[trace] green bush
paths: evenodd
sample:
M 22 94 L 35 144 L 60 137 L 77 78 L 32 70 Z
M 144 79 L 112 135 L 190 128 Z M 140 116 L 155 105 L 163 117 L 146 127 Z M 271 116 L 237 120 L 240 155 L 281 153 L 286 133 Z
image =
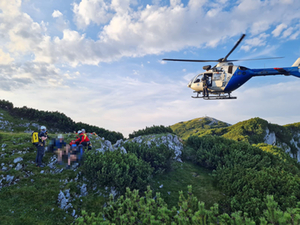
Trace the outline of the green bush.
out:
M 132 138 L 144 135 L 156 134 L 167 133 L 173 133 L 173 131 L 170 127 L 166 127 L 162 125 L 158 126 L 153 125 L 152 127 L 147 127 L 144 129 L 140 129 L 142 130 L 135 131 L 131 134 L 129 134 L 129 138 Z
M 248 217 L 248 214 L 240 211 L 235 212 L 230 215 L 226 213 L 220 214 L 218 204 L 216 204 L 209 210 L 205 209 L 205 204 L 201 202 L 193 195 L 191 186 L 188 187 L 188 194 L 186 198 L 181 190 L 178 203 L 179 209 L 173 207 L 172 209 L 168 209 L 166 204 L 157 192 L 155 200 L 152 197 L 152 192 L 149 186 L 148 187 L 144 197 L 140 197 L 138 190 L 131 191 L 127 187 L 125 198 L 123 195 L 114 202 L 112 194 L 106 208 L 105 206 L 96 216 L 96 212 L 89 215 L 84 210 L 82 213 L 82 217 L 77 218 L 75 222 L 76 225 L 92 225 L 101 224 L 105 225 L 112 224 L 118 225 L 143 224 L 149 224 L 158 225 L 163 224 L 174 225 L 178 224 L 185 225 L 199 224 L 200 225 L 218 224 L 243 225 L 256 225 L 255 221 Z M 268 196 L 263 200 L 265 207 L 257 224 L 265 225 L 270 224 L 280 224 L 284 225 L 291 224 L 299 224 L 300 220 L 300 202 L 296 208 L 290 208 L 285 211 L 280 210 L 277 203 L 272 196 Z
M 295 207 L 300 198 L 300 189 L 299 164 L 289 157 L 280 149 L 273 147 L 269 147 L 262 145 L 251 146 L 245 142 L 239 142 L 216 136 L 205 136 L 201 137 L 190 137 L 187 141 L 188 146 L 195 151 L 188 150 L 194 163 L 214 170 L 214 175 L 219 187 L 227 197 L 220 203 L 224 211 L 229 213 L 242 210 L 247 213 L 257 222 L 262 214 L 263 210 L 266 206 L 263 200 L 267 195 L 273 195 L 275 200 L 277 201 L 281 210 L 285 210 L 289 207 Z
M 83 168 L 83 175 L 88 179 L 88 185 L 96 185 L 99 187 L 114 187 L 117 192 L 121 194 L 125 193 L 126 187 L 133 189 L 137 189 L 146 190 L 146 186 L 149 184 L 153 170 L 149 164 L 149 163 L 137 158 L 137 156 L 131 153 L 123 154 L 120 150 L 112 151 L 108 151 L 101 153 L 93 151 L 86 152 Z
M 158 146 L 157 147 L 154 143 L 150 146 L 149 146 L 145 144 L 141 144 L 130 142 L 126 142 L 123 146 L 127 151 L 127 152 L 135 154 L 138 158 L 143 160 L 149 163 L 154 169 L 154 171 L 159 173 L 165 171 L 166 171 L 171 169 L 172 160 L 175 156 L 175 155 L 174 151 L 169 149 L 166 145 L 162 144 Z

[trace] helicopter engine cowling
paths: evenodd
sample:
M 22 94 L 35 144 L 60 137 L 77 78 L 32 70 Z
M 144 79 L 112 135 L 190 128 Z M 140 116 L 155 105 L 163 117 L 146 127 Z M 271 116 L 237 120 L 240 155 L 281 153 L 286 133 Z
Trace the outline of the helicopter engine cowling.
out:
M 207 66 L 203 66 L 203 70 L 206 70 L 207 71 L 211 69 L 211 65 L 205 65 Z

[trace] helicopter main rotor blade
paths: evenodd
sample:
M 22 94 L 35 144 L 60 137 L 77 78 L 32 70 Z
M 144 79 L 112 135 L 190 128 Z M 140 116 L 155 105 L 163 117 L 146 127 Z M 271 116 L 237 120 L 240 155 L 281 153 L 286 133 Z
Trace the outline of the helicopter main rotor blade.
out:
M 170 61 L 176 61 L 191 62 L 219 62 L 219 60 L 195 60 L 181 59 L 163 59 L 161 60 Z
M 268 58 L 264 58 L 250 59 L 246 59 L 232 60 L 226 60 L 227 62 L 238 61 L 246 61 L 259 60 L 274 59 L 285 58 L 283 57 L 270 57 Z
M 239 40 L 231 50 L 222 60 L 222 62 L 226 62 L 228 57 L 229 57 L 229 56 L 237 47 L 246 35 L 244 33 Z

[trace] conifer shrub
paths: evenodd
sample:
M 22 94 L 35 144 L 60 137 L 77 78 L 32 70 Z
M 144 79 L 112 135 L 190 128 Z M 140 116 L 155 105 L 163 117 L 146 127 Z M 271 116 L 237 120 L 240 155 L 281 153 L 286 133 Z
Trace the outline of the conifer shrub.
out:
M 300 179 L 299 175 L 300 167 L 295 161 L 275 147 L 268 148 L 263 145 L 256 145 L 263 148 L 249 145 L 245 142 L 238 142 L 221 137 L 211 136 L 205 136 L 201 137 L 190 137 L 187 141 L 188 146 L 195 149 L 189 152 L 193 154 L 191 157 L 194 163 L 214 170 L 213 173 L 219 187 L 226 195 L 225 199 L 220 202 L 224 211 L 229 213 L 242 210 L 257 222 L 259 221 L 259 217 L 262 216 L 263 210 L 266 206 L 263 200 L 267 195 L 272 195 L 277 202 L 281 210 L 286 210 L 290 207 L 295 207 L 300 198 Z
M 144 129 L 140 129 L 142 130 L 135 131 L 131 134 L 129 134 L 129 137 L 130 139 L 136 137 L 144 135 L 156 134 L 169 133 L 174 133 L 172 129 L 170 127 L 166 127 L 162 125 L 158 126 L 153 125 L 152 127 L 147 127 Z
M 151 146 L 145 145 L 147 144 L 142 144 L 130 142 L 126 142 L 123 146 L 127 151 L 127 152 L 135 154 L 138 158 L 143 160 L 149 163 L 154 169 L 155 173 L 162 173 L 163 171 L 167 171 L 171 169 L 172 161 L 172 160 L 175 156 L 175 154 L 173 150 L 169 149 L 166 145 L 162 144 L 158 146 L 154 145 L 156 144 L 151 144 Z
M 85 160 L 83 166 L 83 174 L 88 181 L 88 185 L 92 187 L 95 185 L 99 187 L 113 187 L 120 194 L 125 193 L 127 187 L 134 189 L 146 190 L 146 188 L 150 181 L 153 170 L 149 164 L 141 159 L 138 158 L 135 154 L 131 153 L 123 154 L 119 149 L 114 151 L 107 151 L 103 153 L 99 152 L 92 151 L 88 151 L 85 156 Z
M 240 211 L 234 212 L 230 214 L 225 213 L 221 214 L 219 211 L 218 203 L 209 209 L 205 209 L 205 204 L 201 202 L 193 195 L 191 186 L 188 186 L 188 194 L 186 198 L 181 190 L 178 203 L 179 208 L 174 207 L 169 210 L 164 200 L 160 197 L 160 193 L 156 193 L 156 198 L 152 199 L 152 192 L 148 185 L 145 197 L 141 197 L 138 190 L 131 191 L 128 187 L 125 196 L 121 196 L 115 202 L 112 195 L 111 195 L 106 207 L 96 213 L 89 214 L 82 210 L 82 216 L 76 219 L 75 224 L 78 225 L 98 225 L 96 224 L 108 225 L 112 224 L 119 225 L 124 224 L 128 225 L 139 224 L 147 224 L 158 225 L 162 224 L 169 225 L 174 225 L 178 224 L 185 225 L 192 225 L 196 224 L 203 225 L 216 224 L 253 225 L 258 224 L 262 225 L 273 224 L 280 224 L 284 225 L 300 223 L 300 203 L 294 208 L 290 208 L 283 212 L 279 207 L 273 196 L 267 196 L 263 200 L 265 206 L 262 211 L 262 215 L 256 224 L 252 218 L 249 218 L 247 213 Z

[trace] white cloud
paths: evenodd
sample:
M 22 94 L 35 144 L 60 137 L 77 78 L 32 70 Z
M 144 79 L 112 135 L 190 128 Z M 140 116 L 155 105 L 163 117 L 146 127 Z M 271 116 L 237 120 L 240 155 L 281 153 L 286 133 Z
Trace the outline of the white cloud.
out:
M 291 27 L 287 29 L 283 32 L 282 37 L 283 38 L 285 38 L 291 35 L 293 31 L 293 28 Z
M 14 60 L 10 55 L 9 53 L 5 53 L 0 47 L 0 64 L 9 64 L 13 62 Z
M 55 18 L 57 18 L 63 16 L 63 14 L 58 10 L 54 10 L 53 14 L 52 12 L 52 17 Z
M 242 45 L 241 49 L 245 50 L 246 52 L 253 48 L 254 47 L 261 46 L 265 46 L 266 44 L 266 38 L 270 35 L 268 35 L 264 33 L 261 34 L 257 37 L 252 38 L 250 39 L 246 39 L 245 41 L 245 45 Z
M 80 29 L 85 29 L 92 22 L 97 24 L 98 25 L 107 23 L 112 16 L 112 14 L 108 12 L 109 8 L 109 4 L 108 6 L 104 1 L 105 0 L 82 0 L 79 4 L 75 3 L 73 5 L 74 18 L 75 22 Z
M 118 14 L 124 14 L 130 11 L 131 11 L 130 5 L 132 4 L 135 5 L 136 3 L 136 1 L 134 0 L 112 0 L 110 5 L 111 9 L 115 11 Z
M 21 6 L 21 0 L 1 0 L 0 3 L 0 9 L 3 11 L 1 12 L 7 16 L 16 16 L 20 14 L 19 10 Z
M 273 37 L 278 37 L 285 28 L 287 28 L 287 25 L 283 23 L 280 24 L 276 26 L 276 27 L 272 32 L 272 34 L 275 36 Z
M 170 0 L 170 5 L 171 7 L 175 7 L 181 4 L 181 0 Z
M 148 5 L 135 11 L 130 6 L 135 5 L 136 1 L 125 0 L 127 1 L 114 0 L 110 4 L 102 0 L 84 0 L 73 4 L 74 19 L 79 28 L 84 29 L 92 23 L 105 26 L 99 33 L 99 39 L 90 39 L 83 33 L 70 29 L 65 22 L 63 26 L 63 37 L 51 37 L 46 35 L 44 26 L 34 21 L 26 14 L 20 12 L 20 5 L 9 4 L 13 12 L 10 17 L 5 17 L 2 31 L 6 31 L 6 37 L 10 51 L 19 52 L 23 54 L 34 53 L 36 61 L 51 63 L 59 62 L 68 63 L 73 66 L 84 64 L 95 65 L 101 62 L 108 62 L 120 59 L 122 57 L 138 57 L 150 54 L 159 54 L 163 52 L 176 51 L 189 47 L 198 47 L 202 46 L 215 47 L 220 43 L 233 36 L 239 35 L 248 28 L 252 34 L 260 33 L 276 23 L 287 25 L 296 18 L 300 18 L 299 14 L 291 12 L 293 9 L 288 8 L 290 12 L 286 15 L 288 4 L 280 2 L 263 2 L 256 0 L 243 0 L 232 6 L 229 12 L 219 4 L 210 4 L 206 1 L 198 1 L 190 0 L 186 7 L 179 1 L 173 1 L 171 6 Z M 266 45 L 264 39 L 260 36 L 252 38 L 252 43 L 245 44 L 242 48 L 248 51 L 254 47 Z M 296 38 L 297 34 L 285 32 L 285 37 Z M 280 33 L 279 26 L 273 31 L 273 35 Z M 293 8 L 297 9 L 300 3 L 295 2 Z M 60 11 L 54 10 L 53 15 L 58 16 Z M 209 8 L 206 13 L 204 10 L 204 5 Z M 7 29 L 7 25 L 11 23 L 14 25 Z M 269 15 L 276 13 L 276 17 Z

